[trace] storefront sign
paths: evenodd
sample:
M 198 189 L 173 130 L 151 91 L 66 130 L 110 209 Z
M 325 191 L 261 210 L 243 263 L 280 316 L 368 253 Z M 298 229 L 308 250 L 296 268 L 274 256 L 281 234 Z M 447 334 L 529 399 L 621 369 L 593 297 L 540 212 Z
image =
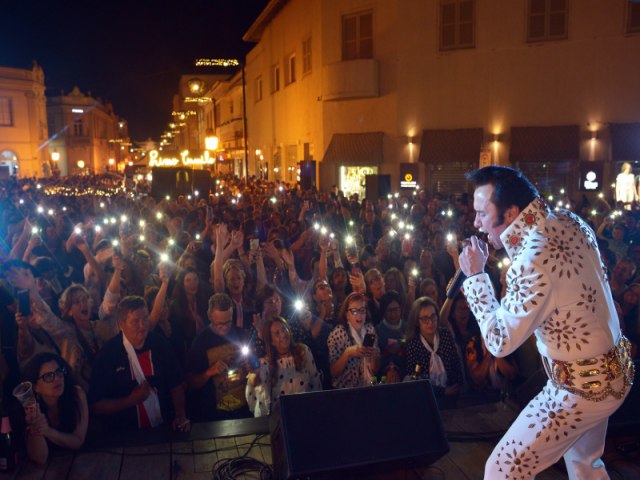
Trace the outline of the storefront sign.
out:
M 481 168 L 492 165 L 492 154 L 491 150 L 483 150 L 480 152 L 479 161 L 479 168 Z
M 160 157 L 158 150 L 153 150 L 149 152 L 149 167 L 172 167 L 180 164 L 184 166 L 194 166 L 211 165 L 215 163 L 215 157 L 211 157 L 209 151 L 205 151 L 201 156 L 195 157 L 190 157 L 188 149 L 180 153 L 180 158 L 172 157 Z
M 603 187 L 603 179 L 604 167 L 603 162 L 599 161 L 593 162 L 580 162 L 580 191 L 600 191 Z
M 418 175 L 419 177 L 418 164 L 416 163 L 400 163 L 400 188 L 405 189 L 414 189 L 418 188 Z

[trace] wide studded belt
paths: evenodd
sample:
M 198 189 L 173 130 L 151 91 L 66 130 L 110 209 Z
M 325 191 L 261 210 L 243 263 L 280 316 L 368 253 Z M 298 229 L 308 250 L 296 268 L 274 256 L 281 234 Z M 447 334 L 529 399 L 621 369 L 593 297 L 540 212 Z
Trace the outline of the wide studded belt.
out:
M 633 382 L 634 374 L 634 367 L 630 351 L 631 346 L 629 340 L 622 335 L 616 345 L 608 352 L 600 356 L 572 361 L 564 361 L 556 360 L 543 356 L 543 365 L 548 376 L 554 386 L 563 389 L 588 400 L 596 402 L 602 401 L 610 395 L 617 399 L 622 399 Z M 624 378 L 623 385 L 620 389 L 614 389 L 611 384 L 620 377 Z

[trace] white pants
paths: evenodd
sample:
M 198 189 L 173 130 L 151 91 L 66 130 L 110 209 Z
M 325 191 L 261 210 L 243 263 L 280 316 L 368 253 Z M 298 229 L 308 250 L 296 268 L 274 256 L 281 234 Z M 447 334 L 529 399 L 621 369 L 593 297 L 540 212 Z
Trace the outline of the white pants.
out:
M 609 478 L 603 462 L 600 458 L 603 453 L 608 419 L 623 402 L 624 398 L 619 400 L 610 395 L 601 402 L 590 401 L 561 389 L 555 388 L 549 380 L 542 390 L 521 413 L 494 449 L 485 466 L 485 480 L 512 479 L 524 480 L 534 478 L 537 474 L 555 463 L 564 456 L 570 480 L 596 480 Z M 623 378 L 614 381 L 613 386 L 618 392 L 622 387 Z

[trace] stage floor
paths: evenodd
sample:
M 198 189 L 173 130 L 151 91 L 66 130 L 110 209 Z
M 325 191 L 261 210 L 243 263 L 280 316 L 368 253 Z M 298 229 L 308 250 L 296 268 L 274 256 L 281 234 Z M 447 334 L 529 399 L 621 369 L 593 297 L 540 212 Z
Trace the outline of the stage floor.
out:
M 103 437 L 95 439 L 80 452 L 56 455 L 46 466 L 39 467 L 27 462 L 12 474 L 0 474 L 0 480 L 16 479 L 25 480 L 55 480 L 59 479 L 118 480 L 161 479 L 172 480 L 203 480 L 212 478 L 212 467 L 218 460 L 246 455 L 266 463 L 271 464 L 271 453 L 268 420 L 264 418 L 196 424 L 190 434 L 175 435 L 163 428 L 125 437 Z M 417 470 L 405 470 L 365 477 L 378 480 L 409 479 L 449 479 L 453 480 L 482 479 L 484 463 L 498 439 L 518 413 L 513 407 L 504 403 L 493 403 L 441 411 L 450 446 L 450 452 L 431 466 Z M 612 480 L 640 478 L 640 433 L 615 431 L 610 432 L 604 458 Z M 559 464 L 538 475 L 537 480 L 567 479 Z M 235 477 L 258 480 L 257 473 Z M 620 445 L 627 446 L 628 453 L 624 453 L 619 449 Z

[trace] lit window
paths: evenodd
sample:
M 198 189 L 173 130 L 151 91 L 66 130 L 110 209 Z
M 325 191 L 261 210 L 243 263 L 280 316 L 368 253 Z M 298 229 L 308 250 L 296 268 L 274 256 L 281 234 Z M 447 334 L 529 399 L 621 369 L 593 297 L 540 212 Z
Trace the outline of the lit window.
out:
M 0 126 L 13 126 L 13 118 L 12 103 L 12 99 L 7 97 L 0 97 Z
M 280 67 L 279 65 L 275 65 L 273 66 L 272 67 L 272 76 L 271 89 L 272 93 L 276 92 L 280 90 Z
M 83 124 L 82 120 L 77 119 L 79 120 L 74 120 L 73 125 L 74 136 L 80 137 L 83 136 Z
M 257 102 L 261 101 L 263 97 L 262 86 L 262 77 L 260 76 L 256 78 L 255 85 L 255 102 Z
M 527 42 L 535 42 L 567 39 L 568 21 L 567 0 L 528 0 L 527 37 Z
M 373 34 L 372 11 L 367 11 L 349 15 L 342 16 L 342 60 L 349 60 L 367 58 L 373 58 Z
M 475 0 L 443 0 L 440 5 L 440 50 L 448 50 L 472 48 L 475 46 Z
M 312 58 L 311 49 L 311 35 L 303 41 L 302 46 L 302 71 L 303 75 L 311 72 L 312 68 L 312 64 L 311 62 Z
M 286 72 L 286 85 L 290 84 L 296 81 L 296 57 L 295 53 L 289 56 L 287 60 L 286 67 L 287 65 Z

